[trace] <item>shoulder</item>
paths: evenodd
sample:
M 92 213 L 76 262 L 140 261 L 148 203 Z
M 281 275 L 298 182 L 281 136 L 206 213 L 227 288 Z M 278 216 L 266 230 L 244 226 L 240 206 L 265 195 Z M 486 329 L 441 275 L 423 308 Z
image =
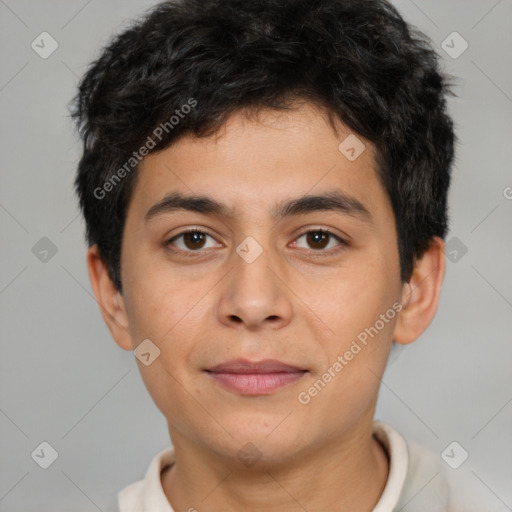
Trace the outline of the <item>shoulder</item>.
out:
M 140 480 L 130 484 L 120 491 L 117 496 L 118 500 L 118 508 L 120 512 L 138 512 L 143 510 L 143 498 L 144 480 Z
M 165 449 L 153 457 L 143 479 L 130 484 L 120 491 L 117 496 L 118 500 L 118 508 L 119 512 L 142 512 L 147 510 L 153 512 L 174 512 L 167 499 L 162 488 L 161 479 L 161 472 L 174 463 L 174 451 L 172 447 Z
M 408 462 L 407 474 L 397 508 L 405 512 L 416 510 L 421 510 L 425 512 L 451 512 L 451 502 L 453 498 L 448 475 L 438 454 L 414 442 L 407 442 Z
M 404 441 L 407 452 L 407 470 L 399 499 L 394 510 L 402 512 L 449 512 L 500 512 L 506 509 L 493 507 L 493 501 L 487 493 L 478 491 L 475 482 L 464 468 L 453 469 L 441 458 L 441 454 L 412 441 Z M 397 436 L 403 439 L 398 432 L 394 431 Z

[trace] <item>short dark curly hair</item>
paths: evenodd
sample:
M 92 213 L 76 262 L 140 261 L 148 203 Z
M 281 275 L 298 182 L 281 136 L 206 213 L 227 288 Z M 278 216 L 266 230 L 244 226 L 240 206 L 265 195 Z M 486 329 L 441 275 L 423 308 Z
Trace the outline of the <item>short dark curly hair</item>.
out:
M 177 0 L 160 3 L 110 42 L 82 78 L 70 110 L 84 143 L 75 185 L 86 224 L 88 245 L 96 244 L 117 289 L 122 292 L 120 261 L 122 237 L 128 204 L 136 182 L 137 166 L 142 154 L 164 149 L 186 132 L 202 138 L 213 134 L 237 111 L 257 112 L 261 109 L 289 109 L 299 100 L 309 101 L 326 112 L 333 127 L 336 119 L 376 146 L 378 174 L 390 198 L 396 221 L 402 282 L 410 281 L 415 259 L 422 255 L 436 236 L 444 238 L 447 230 L 447 199 L 455 138 L 452 121 L 446 110 L 446 94 L 452 94 L 448 76 L 440 71 L 438 57 L 426 36 L 409 26 L 390 3 L 384 0 Z

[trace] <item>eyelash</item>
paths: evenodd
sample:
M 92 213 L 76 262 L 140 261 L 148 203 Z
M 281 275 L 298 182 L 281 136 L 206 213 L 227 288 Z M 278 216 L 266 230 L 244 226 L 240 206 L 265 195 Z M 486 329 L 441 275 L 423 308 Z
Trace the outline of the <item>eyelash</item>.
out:
M 297 237 L 295 241 L 310 233 L 321 233 L 329 236 L 337 240 L 340 243 L 333 249 L 326 250 L 324 249 L 313 249 L 305 250 L 310 253 L 314 253 L 315 257 L 331 256 L 335 254 L 349 246 L 348 242 L 332 232 L 330 230 L 320 229 L 313 229 L 306 231 Z M 197 233 L 210 236 L 212 238 L 214 237 L 207 232 L 196 228 L 191 228 L 183 231 L 166 241 L 164 245 L 173 253 L 179 253 L 186 257 L 194 257 L 198 253 L 204 252 L 204 250 L 200 249 L 194 251 L 190 250 L 185 251 L 180 249 L 174 249 L 170 248 L 171 245 L 175 240 L 188 233 Z

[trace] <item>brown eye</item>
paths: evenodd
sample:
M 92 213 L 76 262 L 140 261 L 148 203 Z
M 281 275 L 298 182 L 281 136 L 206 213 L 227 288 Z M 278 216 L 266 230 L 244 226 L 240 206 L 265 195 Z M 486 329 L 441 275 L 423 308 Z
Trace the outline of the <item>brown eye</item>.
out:
M 209 234 L 196 229 L 183 232 L 171 238 L 166 244 L 168 246 L 175 246 L 179 251 L 186 252 L 199 252 L 199 250 L 206 248 L 207 240 L 209 236 L 213 241 L 213 237 Z M 214 245 L 209 246 L 213 247 Z
M 329 253 L 348 245 L 344 240 L 330 231 L 322 230 L 311 230 L 298 237 L 297 240 L 304 238 L 308 247 L 304 248 L 314 251 Z M 333 241 L 337 242 L 333 246 Z M 299 246 L 296 241 L 297 246 Z
M 314 249 L 324 249 L 328 244 L 329 239 L 329 235 L 323 232 L 317 231 L 311 231 L 306 234 L 306 239 L 309 245 Z
M 205 242 L 205 234 L 200 232 L 188 232 L 183 235 L 183 240 L 186 247 L 190 249 L 199 249 L 203 247 Z

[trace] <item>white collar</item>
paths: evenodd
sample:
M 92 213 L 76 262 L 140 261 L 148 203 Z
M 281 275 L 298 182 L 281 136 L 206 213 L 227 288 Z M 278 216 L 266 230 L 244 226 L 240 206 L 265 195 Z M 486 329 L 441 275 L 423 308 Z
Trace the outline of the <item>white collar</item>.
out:
M 388 455 L 389 463 L 389 473 L 385 488 L 378 502 L 372 512 L 392 512 L 395 508 L 402 492 L 408 469 L 409 461 L 407 446 L 405 441 L 400 434 L 387 424 L 379 421 L 374 421 L 373 432 L 374 437 L 379 441 Z

